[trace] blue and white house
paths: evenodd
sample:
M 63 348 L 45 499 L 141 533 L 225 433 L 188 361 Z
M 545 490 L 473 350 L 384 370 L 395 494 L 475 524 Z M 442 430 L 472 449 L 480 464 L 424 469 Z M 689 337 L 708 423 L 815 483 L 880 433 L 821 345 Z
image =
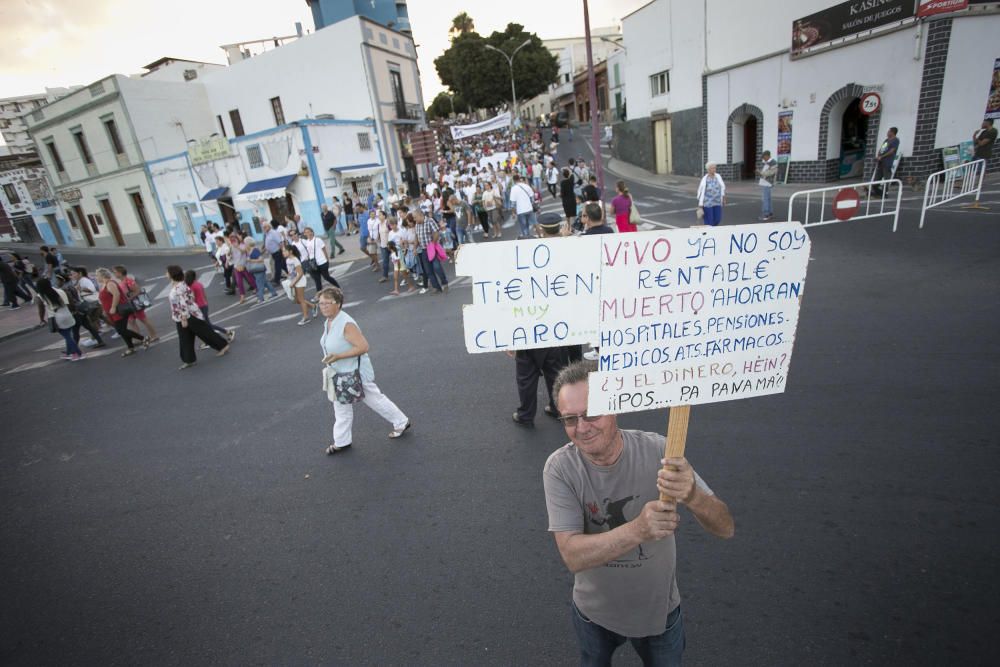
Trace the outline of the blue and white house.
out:
M 224 67 L 194 68 L 179 81 L 114 75 L 33 112 L 26 120 L 55 190 L 59 214 L 73 243 L 103 246 L 155 247 L 164 245 L 185 247 L 199 244 L 198 232 L 206 220 L 238 222 L 259 235 L 261 222 L 295 214 L 320 230 L 320 206 L 345 193 L 364 199 L 370 192 L 387 191 L 416 180 L 416 166 L 407 151 L 406 134 L 425 124 L 415 48 L 411 37 L 356 15 L 261 54 Z

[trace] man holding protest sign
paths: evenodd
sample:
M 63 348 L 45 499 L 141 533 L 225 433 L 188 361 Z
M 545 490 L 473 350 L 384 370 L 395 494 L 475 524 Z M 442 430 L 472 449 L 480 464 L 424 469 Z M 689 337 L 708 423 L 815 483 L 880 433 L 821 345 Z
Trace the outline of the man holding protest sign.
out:
M 588 416 L 588 375 L 597 368 L 592 362 L 577 362 L 560 371 L 554 387 L 561 419 L 571 442 L 550 455 L 542 472 L 550 526 L 562 559 L 575 575 L 572 618 L 581 649 L 581 665 L 610 665 L 613 652 L 628 639 L 645 664 L 680 664 L 685 642 L 680 599 L 676 583 L 676 548 L 673 536 L 679 522 L 678 504 L 685 504 L 706 531 L 723 539 L 734 535 L 734 522 L 725 503 L 718 498 L 683 457 L 663 459 L 663 435 L 619 429 L 615 415 Z

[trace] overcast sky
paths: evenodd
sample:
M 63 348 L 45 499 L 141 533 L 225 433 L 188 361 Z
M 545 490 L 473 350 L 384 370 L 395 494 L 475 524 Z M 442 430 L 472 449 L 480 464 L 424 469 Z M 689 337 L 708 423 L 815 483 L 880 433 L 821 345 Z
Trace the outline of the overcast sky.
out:
M 113 73 L 130 74 L 141 72 L 143 66 L 165 56 L 225 64 L 225 56 L 219 45 L 294 33 L 294 22 L 301 22 L 305 30 L 314 30 L 311 14 L 305 0 L 0 0 L 0 42 L 5 46 L 0 65 L 0 98 L 39 93 L 45 88 L 89 83 Z M 515 20 L 544 39 L 583 35 L 582 0 L 409 0 L 408 9 L 418 52 L 425 101 L 427 105 L 441 89 L 432 61 L 449 46 L 447 33 L 453 17 L 465 10 L 474 18 L 478 33 L 488 34 Z M 616 25 L 624 15 L 645 4 L 649 0 L 590 0 L 591 27 Z

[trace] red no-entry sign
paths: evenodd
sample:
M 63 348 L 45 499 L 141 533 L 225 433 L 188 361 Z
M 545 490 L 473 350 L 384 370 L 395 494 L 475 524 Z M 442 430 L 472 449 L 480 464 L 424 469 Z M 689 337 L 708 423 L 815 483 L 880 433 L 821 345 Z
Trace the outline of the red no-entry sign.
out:
M 847 188 L 838 192 L 833 201 L 832 207 L 834 217 L 841 221 L 845 221 L 851 218 L 858 212 L 860 205 L 860 198 L 855 189 Z

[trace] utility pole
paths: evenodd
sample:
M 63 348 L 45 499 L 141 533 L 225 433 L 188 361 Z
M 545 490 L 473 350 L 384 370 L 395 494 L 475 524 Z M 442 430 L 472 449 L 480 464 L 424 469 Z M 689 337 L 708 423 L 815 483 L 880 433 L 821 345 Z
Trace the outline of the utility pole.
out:
M 592 126 L 592 142 L 595 170 L 599 189 L 604 192 L 604 178 L 601 153 L 600 130 L 598 122 L 598 107 L 596 91 L 596 80 L 593 63 L 588 0 L 583 0 L 586 49 L 588 73 L 588 83 L 590 107 L 590 118 Z
M 509 66 L 511 81 L 512 98 L 511 119 L 510 126 L 512 135 L 514 131 L 514 122 L 517 111 L 517 106 L 516 93 L 513 70 L 513 60 L 518 51 L 531 43 L 531 39 L 527 39 L 514 50 L 510 55 L 498 48 L 488 44 L 483 45 L 485 48 L 499 53 L 506 58 Z

